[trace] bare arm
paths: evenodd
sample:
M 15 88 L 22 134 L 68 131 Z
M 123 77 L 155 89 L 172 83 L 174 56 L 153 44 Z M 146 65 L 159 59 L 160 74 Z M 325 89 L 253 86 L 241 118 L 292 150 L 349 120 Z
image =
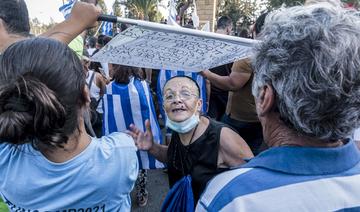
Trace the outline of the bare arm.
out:
M 233 72 L 228 76 L 221 76 L 208 70 L 201 72 L 201 74 L 205 77 L 214 85 L 219 88 L 223 90 L 231 91 L 235 91 L 240 89 L 247 83 L 250 78 L 251 74 L 249 73 L 245 73 Z
M 100 89 L 100 97 L 102 97 L 104 95 L 106 87 L 106 83 L 104 78 L 103 77 L 100 73 L 95 72 L 96 78 L 96 84 Z
M 150 121 L 146 119 L 145 124 L 146 129 L 145 133 L 140 130 L 135 126 L 134 125 L 130 125 L 130 129 L 127 133 L 132 136 L 138 149 L 141 150 L 147 151 L 151 154 L 158 160 L 164 163 L 168 162 L 167 161 L 167 153 L 168 147 L 164 145 L 158 144 L 153 141 L 153 136 L 151 130 Z
M 240 165 L 246 162 L 243 160 L 246 158 L 250 158 L 254 157 L 254 156 L 246 142 L 235 132 L 229 128 L 225 127 L 221 130 L 220 140 L 220 144 L 218 162 L 218 166 L 221 167 L 231 167 Z
M 86 29 L 95 25 L 98 17 L 101 13 L 101 9 L 92 4 L 81 2 L 76 2 L 72 10 L 70 17 L 66 20 L 56 25 L 52 28 L 46 32 L 41 35 L 41 36 L 50 38 L 55 39 L 67 44 L 71 42 L 74 38 Z
M 155 143 L 154 143 L 151 149 L 149 149 L 149 153 L 155 157 L 155 158 L 161 162 L 166 163 L 167 163 L 167 156 L 168 146 L 163 145 Z

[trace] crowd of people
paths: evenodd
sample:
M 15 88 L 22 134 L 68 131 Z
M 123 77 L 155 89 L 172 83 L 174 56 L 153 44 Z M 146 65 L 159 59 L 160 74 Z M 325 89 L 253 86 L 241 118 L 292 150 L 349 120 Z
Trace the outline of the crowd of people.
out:
M 151 70 L 123 65 L 91 62 L 91 57 L 112 39 L 106 36 L 86 37 L 86 29 L 93 26 L 101 12 L 93 0 L 75 3 L 69 18 L 38 37 L 31 36 L 27 8 L 24 0 L 1 0 L 0 8 L 0 196 L 11 211 L 131 211 L 130 193 L 135 186 L 137 203 L 145 208 L 149 194 L 147 188 L 147 169 L 166 168 L 171 193 L 183 179 L 189 179 L 192 198 L 189 211 L 336 211 L 345 210 L 360 211 L 360 152 L 353 134 L 360 124 L 360 13 L 355 10 L 343 8 L 338 1 L 308 1 L 305 5 L 285 8 L 261 14 L 253 27 L 255 38 L 260 41 L 248 57 L 222 66 L 196 73 L 186 70 Z M 232 20 L 224 16 L 218 19 L 216 33 L 231 35 Z M 80 47 L 73 42 L 86 40 Z M 161 210 L 169 211 L 167 206 Z M 178 207 L 175 211 L 185 210 Z

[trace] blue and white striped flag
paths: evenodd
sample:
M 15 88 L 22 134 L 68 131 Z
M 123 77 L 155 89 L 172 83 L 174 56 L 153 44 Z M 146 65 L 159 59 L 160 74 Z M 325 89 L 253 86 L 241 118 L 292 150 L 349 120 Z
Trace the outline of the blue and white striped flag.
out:
M 111 22 L 102 22 L 101 29 L 100 33 L 108 36 L 112 36 L 113 34 L 113 23 Z M 110 13 L 111 16 L 114 13 Z
M 69 2 L 63 5 L 59 8 L 59 10 L 63 15 L 66 20 L 69 17 L 73 6 L 77 0 L 70 0 Z
M 160 107 L 160 111 L 163 119 L 166 120 L 165 117 L 166 117 L 165 112 L 162 106 L 163 104 L 163 100 L 162 95 L 164 86 L 167 81 L 171 78 L 175 76 L 186 76 L 190 77 L 196 81 L 199 86 L 200 90 L 200 98 L 201 98 L 203 102 L 202 111 L 203 114 L 206 114 L 207 108 L 207 103 L 206 105 L 207 100 L 207 96 L 206 83 L 205 79 L 198 73 L 194 72 L 180 71 L 164 70 L 160 70 L 157 83 L 157 94 L 158 100 Z
M 103 121 L 104 135 L 107 135 L 113 132 L 119 132 L 127 130 L 132 123 L 141 130 L 145 131 L 145 127 L 144 123 L 146 119 L 150 119 L 151 128 L 154 138 L 154 142 L 162 144 L 162 135 L 156 116 L 155 108 L 149 87 L 145 81 L 141 81 L 132 77 L 128 85 L 124 85 L 113 82 L 106 86 L 106 92 L 103 97 L 103 101 L 104 117 Z M 152 156 L 145 151 L 138 151 L 139 164 L 141 169 L 148 169 L 163 168 L 165 165 L 158 161 Z

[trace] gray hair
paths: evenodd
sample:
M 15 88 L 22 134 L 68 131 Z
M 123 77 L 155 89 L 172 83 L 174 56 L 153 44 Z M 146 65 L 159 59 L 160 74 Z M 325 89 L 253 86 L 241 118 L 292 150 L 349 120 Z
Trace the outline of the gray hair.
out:
M 260 88 L 267 84 L 273 87 L 276 97 L 276 106 L 282 120 L 291 128 L 300 134 L 328 141 L 345 138 L 351 134 L 355 128 L 359 126 L 360 120 L 360 18 L 356 12 L 332 6 L 326 3 L 313 4 L 315 5 L 293 7 L 273 12 L 267 17 L 261 36 L 262 42 L 256 47 L 253 62 L 255 73 L 253 85 L 253 95 L 258 97 Z

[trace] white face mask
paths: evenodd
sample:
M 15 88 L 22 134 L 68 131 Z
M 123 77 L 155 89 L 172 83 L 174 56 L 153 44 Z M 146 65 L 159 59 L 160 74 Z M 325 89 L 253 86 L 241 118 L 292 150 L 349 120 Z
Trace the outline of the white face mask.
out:
M 179 133 L 186 133 L 195 128 L 199 121 L 200 120 L 199 115 L 193 114 L 191 117 L 181 122 L 176 122 L 169 119 L 167 115 L 166 120 L 166 126 L 175 131 Z

